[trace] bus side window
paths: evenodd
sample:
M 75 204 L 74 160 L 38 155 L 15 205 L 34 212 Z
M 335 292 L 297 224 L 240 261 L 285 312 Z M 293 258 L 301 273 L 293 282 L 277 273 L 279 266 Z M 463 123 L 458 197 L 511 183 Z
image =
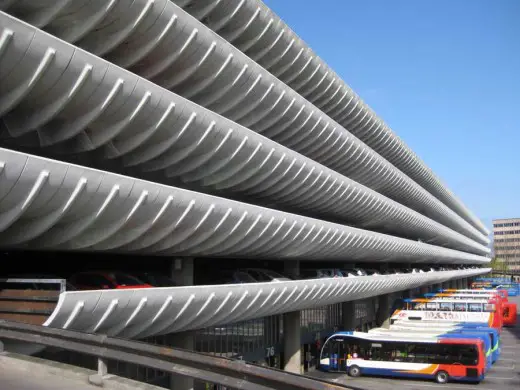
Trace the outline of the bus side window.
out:
M 388 345 L 392 344 L 388 342 L 383 343 L 381 342 L 372 342 L 371 347 L 370 354 L 369 352 L 370 358 L 370 360 L 381 361 L 386 361 L 390 360 L 391 351 L 391 347 Z
M 407 344 L 408 351 L 407 356 L 406 362 L 415 363 L 428 363 L 429 359 L 428 344 Z
M 393 361 L 400 362 L 406 361 L 408 353 L 407 352 L 406 344 L 405 343 L 397 342 L 392 342 L 390 346 L 389 347 L 389 361 Z
M 456 302 L 458 303 L 454 303 L 454 311 L 460 311 L 458 312 L 465 311 L 466 311 L 466 304 L 464 303 L 460 303 Z
M 478 363 L 478 354 L 477 347 L 473 345 L 465 345 L 462 352 L 463 359 L 462 357 L 461 363 L 465 365 L 469 365 L 476 366 Z

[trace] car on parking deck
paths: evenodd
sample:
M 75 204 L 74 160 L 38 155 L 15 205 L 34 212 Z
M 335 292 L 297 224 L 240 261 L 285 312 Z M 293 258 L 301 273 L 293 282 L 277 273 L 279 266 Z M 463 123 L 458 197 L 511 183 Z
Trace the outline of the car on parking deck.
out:
M 75 286 L 79 290 L 117 289 L 149 288 L 153 286 L 123 272 L 117 271 L 88 271 L 86 272 L 80 272 L 69 278 L 70 283 Z
M 290 281 L 291 279 L 277 272 L 268 269 L 256 268 L 242 268 L 237 271 L 243 272 L 249 275 L 258 282 L 269 282 L 286 281 Z
M 233 270 L 225 270 L 220 272 L 216 280 L 211 284 L 233 284 L 254 283 L 258 283 L 255 279 L 247 273 L 241 271 Z
M 132 276 L 133 276 L 145 283 L 149 284 L 155 287 L 172 287 L 177 285 L 172 279 L 165 275 L 161 273 L 157 272 L 150 272 L 145 271 L 141 272 L 132 272 Z
M 343 268 L 341 271 L 343 272 L 344 276 L 356 277 L 359 276 L 367 276 L 367 272 L 363 269 L 359 268 Z

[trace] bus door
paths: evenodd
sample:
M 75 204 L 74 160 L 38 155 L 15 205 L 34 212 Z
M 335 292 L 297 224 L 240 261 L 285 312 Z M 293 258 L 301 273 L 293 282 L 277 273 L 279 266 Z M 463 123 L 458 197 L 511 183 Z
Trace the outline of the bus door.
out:
M 349 351 L 348 350 L 348 346 L 345 339 L 340 338 L 336 338 L 333 340 L 331 340 L 329 349 L 330 363 L 330 371 L 336 371 L 345 372 L 347 368 L 346 367 L 346 363 L 348 356 Z
M 343 340 L 337 344 L 338 352 L 338 371 L 342 372 L 346 372 L 347 370 L 347 362 L 349 351 L 349 346 L 346 341 L 347 340 Z

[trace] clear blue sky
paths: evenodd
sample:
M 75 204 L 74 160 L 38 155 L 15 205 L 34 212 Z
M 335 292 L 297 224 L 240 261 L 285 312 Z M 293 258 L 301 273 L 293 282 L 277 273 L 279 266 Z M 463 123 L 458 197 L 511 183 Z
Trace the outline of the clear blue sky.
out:
M 389 125 L 434 171 L 455 194 L 489 226 L 493 218 L 520 217 L 520 0 L 321 0 L 265 0 L 266 4 L 272 9 L 372 107 Z

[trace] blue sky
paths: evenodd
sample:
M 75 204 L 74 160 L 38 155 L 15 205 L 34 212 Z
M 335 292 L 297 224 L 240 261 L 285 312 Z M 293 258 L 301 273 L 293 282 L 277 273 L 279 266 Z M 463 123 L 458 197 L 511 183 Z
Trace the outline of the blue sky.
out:
M 366 0 L 362 1 L 346 0 L 264 0 L 295 32 L 349 84 L 434 171 L 454 193 L 490 227 L 492 218 L 520 217 L 520 15 L 520 0 Z

